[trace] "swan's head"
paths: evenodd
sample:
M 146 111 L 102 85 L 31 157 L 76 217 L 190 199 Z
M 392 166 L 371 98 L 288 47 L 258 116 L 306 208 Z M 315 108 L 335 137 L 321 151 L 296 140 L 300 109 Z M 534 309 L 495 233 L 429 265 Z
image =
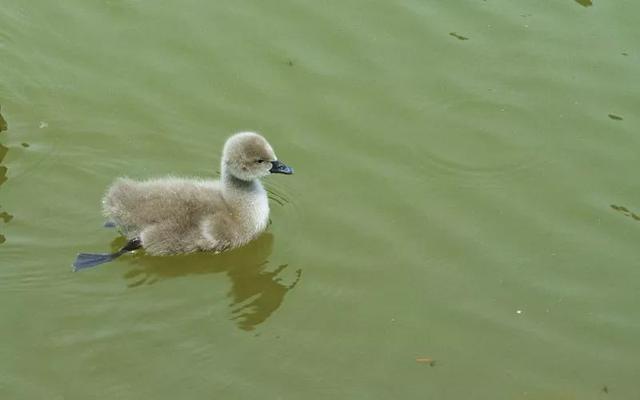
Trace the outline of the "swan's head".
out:
M 223 149 L 222 164 L 222 168 L 225 173 L 229 173 L 237 178 L 245 181 L 249 181 L 263 177 L 273 173 L 293 174 L 293 169 L 284 164 L 278 160 L 272 148 L 265 138 L 256 133 L 250 132 L 242 132 L 234 135 L 227 139 Z

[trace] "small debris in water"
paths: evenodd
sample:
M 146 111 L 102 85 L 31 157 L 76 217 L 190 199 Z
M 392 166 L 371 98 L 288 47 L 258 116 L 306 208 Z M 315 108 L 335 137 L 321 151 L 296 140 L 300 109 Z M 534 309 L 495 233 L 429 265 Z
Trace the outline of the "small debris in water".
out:
M 458 34 L 454 32 L 450 32 L 449 34 L 454 37 L 460 40 L 469 40 L 469 38 Z
M 42 120 L 39 124 L 39 128 L 41 129 L 46 128 L 48 127 L 48 123 L 43 121 Z
M 618 211 L 625 212 L 629 212 L 629 211 L 626 207 L 622 206 L 613 205 L 613 203 L 610 207 L 615 210 Z
M 620 53 L 624 56 L 628 56 L 628 54 L 629 53 L 625 52 Z
M 427 364 L 432 367 L 435 366 L 436 362 L 435 360 L 430 357 L 417 357 L 416 360 L 417 363 L 426 364 Z
M 588 7 L 593 5 L 591 4 L 593 4 L 591 0 L 574 0 L 578 3 L 584 7 Z
M 609 390 L 607 385 L 604 385 L 602 389 L 603 392 L 608 394 L 609 392 Z
M 291 67 L 295 65 L 294 64 L 293 61 L 289 59 L 287 63 L 287 65 Z
M 24 142 L 21 143 L 22 147 L 28 148 L 30 145 L 28 143 Z
M 523 313 L 523 311 L 519 309 L 517 311 L 516 309 L 516 314 L 520 314 L 519 315 Z
M 0 219 L 2 219 L 4 223 L 8 223 L 9 222 L 13 219 L 13 215 L 10 214 L 5 211 L 1 212 L 0 213 Z
M 619 206 L 611 204 L 610 207 L 615 210 L 622 213 L 624 215 L 628 217 L 630 217 L 637 221 L 640 221 L 640 217 L 639 215 L 635 213 L 630 211 L 630 210 L 623 206 Z
M 614 120 L 623 120 L 623 118 L 617 115 L 613 114 L 608 114 L 609 118 L 613 119 Z

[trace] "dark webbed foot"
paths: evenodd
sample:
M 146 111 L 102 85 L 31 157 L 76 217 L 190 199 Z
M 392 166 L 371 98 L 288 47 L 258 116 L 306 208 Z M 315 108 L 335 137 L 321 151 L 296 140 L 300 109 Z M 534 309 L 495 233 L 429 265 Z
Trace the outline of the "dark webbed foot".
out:
M 76 259 L 73 264 L 74 271 L 78 271 L 84 269 L 90 268 L 111 261 L 119 256 L 119 253 L 103 254 L 79 253 Z
M 89 268 L 106 263 L 115 259 L 121 255 L 128 252 L 133 251 L 142 247 L 142 244 L 139 238 L 133 238 L 126 245 L 116 252 L 110 254 L 102 253 L 95 254 L 91 253 L 79 253 L 73 264 L 74 271 L 77 271 Z

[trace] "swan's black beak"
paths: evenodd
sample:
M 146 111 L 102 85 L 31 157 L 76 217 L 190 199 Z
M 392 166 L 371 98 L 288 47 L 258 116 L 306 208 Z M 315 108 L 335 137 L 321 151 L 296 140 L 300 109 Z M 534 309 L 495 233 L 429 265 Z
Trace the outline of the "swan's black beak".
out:
M 280 173 L 289 175 L 294 173 L 292 172 L 294 172 L 292 168 L 277 160 L 270 163 L 272 163 L 272 167 L 270 170 L 271 173 Z

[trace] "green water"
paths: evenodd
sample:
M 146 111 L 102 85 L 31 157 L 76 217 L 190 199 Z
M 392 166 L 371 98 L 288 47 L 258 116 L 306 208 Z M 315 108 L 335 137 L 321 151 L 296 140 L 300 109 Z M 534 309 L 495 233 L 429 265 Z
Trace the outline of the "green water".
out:
M 640 239 L 639 132 L 640 87 L 639 4 L 631 1 L 389 1 L 327 2 L 70 0 L 62 2 L 4 0 L 0 9 L 0 106 L 9 129 L 0 134 L 0 399 L 640 399 L 640 272 L 637 247 Z M 94 270 L 72 273 L 70 264 L 78 251 L 107 251 L 122 244 L 113 231 L 101 227 L 100 196 L 115 176 L 216 176 L 224 138 L 239 130 L 258 130 L 271 141 L 279 157 L 296 169 L 296 175 L 266 178 L 272 209 L 269 232 L 248 246 L 230 253 L 155 258 L 136 253 Z

